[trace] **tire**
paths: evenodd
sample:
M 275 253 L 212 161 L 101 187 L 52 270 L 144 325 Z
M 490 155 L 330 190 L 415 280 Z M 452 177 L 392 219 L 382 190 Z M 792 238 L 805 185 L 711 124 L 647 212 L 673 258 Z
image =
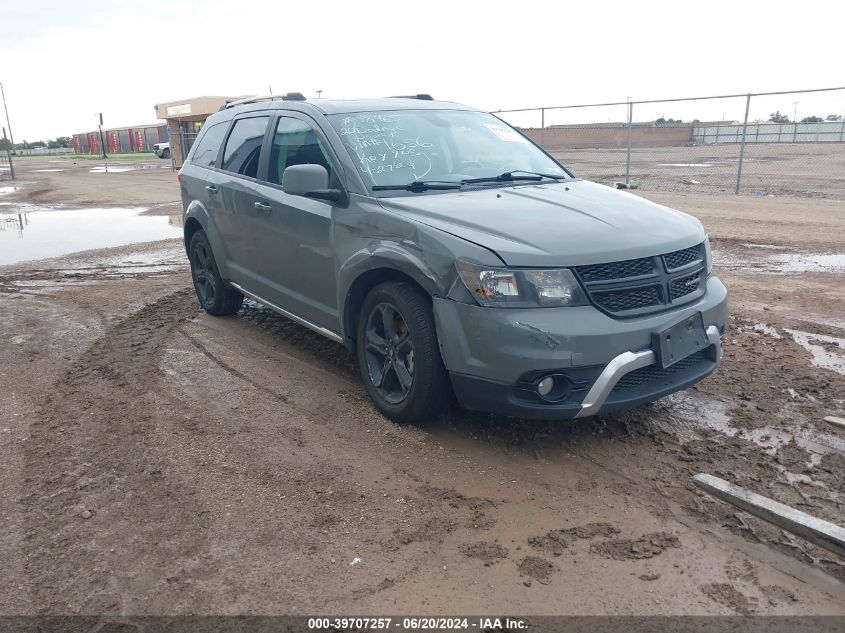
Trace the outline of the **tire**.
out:
M 171 153 L 169 148 L 167 148 L 163 150 L 161 154 L 161 158 L 165 159 L 169 159 L 171 157 Z
M 385 417 L 397 423 L 410 424 L 426 421 L 437 416 L 449 405 L 451 391 L 448 377 L 441 358 L 429 296 L 410 282 L 390 281 L 374 287 L 365 298 L 359 315 L 356 341 L 358 361 L 365 388 L 376 407 Z
M 209 242 L 203 230 L 199 230 L 192 236 L 189 251 L 191 273 L 195 291 L 201 307 L 210 314 L 217 316 L 230 315 L 236 313 L 244 298 L 242 294 L 228 286 L 221 277 Z

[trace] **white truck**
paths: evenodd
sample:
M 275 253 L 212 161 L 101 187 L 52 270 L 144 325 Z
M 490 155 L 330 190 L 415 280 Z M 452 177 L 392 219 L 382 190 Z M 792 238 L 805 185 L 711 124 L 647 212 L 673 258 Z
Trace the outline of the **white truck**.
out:
M 171 157 L 170 145 L 168 141 L 167 143 L 157 143 L 153 145 L 153 151 L 159 158 L 168 159 Z

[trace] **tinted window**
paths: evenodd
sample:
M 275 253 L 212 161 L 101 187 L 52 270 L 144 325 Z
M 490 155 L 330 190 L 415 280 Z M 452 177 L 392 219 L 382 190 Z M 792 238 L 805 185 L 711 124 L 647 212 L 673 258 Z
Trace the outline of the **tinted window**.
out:
M 228 138 L 224 152 L 222 169 L 255 178 L 258 174 L 258 167 L 262 142 L 269 119 L 267 116 L 257 117 L 237 120 Z
M 270 156 L 269 181 L 281 185 L 284 169 L 289 166 L 303 164 L 314 164 L 323 165 L 331 176 L 332 169 L 329 155 L 314 129 L 307 124 L 297 119 L 286 117 L 280 117 L 275 132 Z
M 191 162 L 196 165 L 204 167 L 213 167 L 219 152 L 219 149 L 225 135 L 228 126 L 224 123 L 219 123 L 207 128 L 205 132 L 196 145 L 191 158 Z

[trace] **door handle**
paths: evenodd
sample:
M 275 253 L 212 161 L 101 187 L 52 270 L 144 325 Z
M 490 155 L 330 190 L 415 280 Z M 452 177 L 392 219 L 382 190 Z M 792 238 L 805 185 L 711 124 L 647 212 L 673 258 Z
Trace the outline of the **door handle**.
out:
M 217 194 L 218 190 L 217 186 L 213 185 L 207 185 L 205 188 L 208 192 L 212 194 Z
M 263 202 L 257 201 L 254 204 L 254 208 L 260 211 L 265 212 L 272 212 L 272 207 L 268 204 Z

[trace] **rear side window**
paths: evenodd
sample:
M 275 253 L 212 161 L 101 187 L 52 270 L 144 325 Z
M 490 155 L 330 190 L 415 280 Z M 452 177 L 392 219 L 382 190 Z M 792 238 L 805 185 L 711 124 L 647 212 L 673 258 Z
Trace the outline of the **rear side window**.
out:
M 254 178 L 258 177 L 258 167 L 261 147 L 269 118 L 268 116 L 263 116 L 236 120 L 228 139 L 224 151 L 222 169 Z
M 288 117 L 280 117 L 274 134 L 269 163 L 269 182 L 281 185 L 283 172 L 286 167 L 303 164 L 316 164 L 324 166 L 331 177 L 332 170 L 331 161 L 327 151 L 313 128 L 300 120 Z
M 203 167 L 214 167 L 217 156 L 227 128 L 227 124 L 223 123 L 218 123 L 207 128 L 205 132 L 195 146 L 191 160 L 193 164 Z

